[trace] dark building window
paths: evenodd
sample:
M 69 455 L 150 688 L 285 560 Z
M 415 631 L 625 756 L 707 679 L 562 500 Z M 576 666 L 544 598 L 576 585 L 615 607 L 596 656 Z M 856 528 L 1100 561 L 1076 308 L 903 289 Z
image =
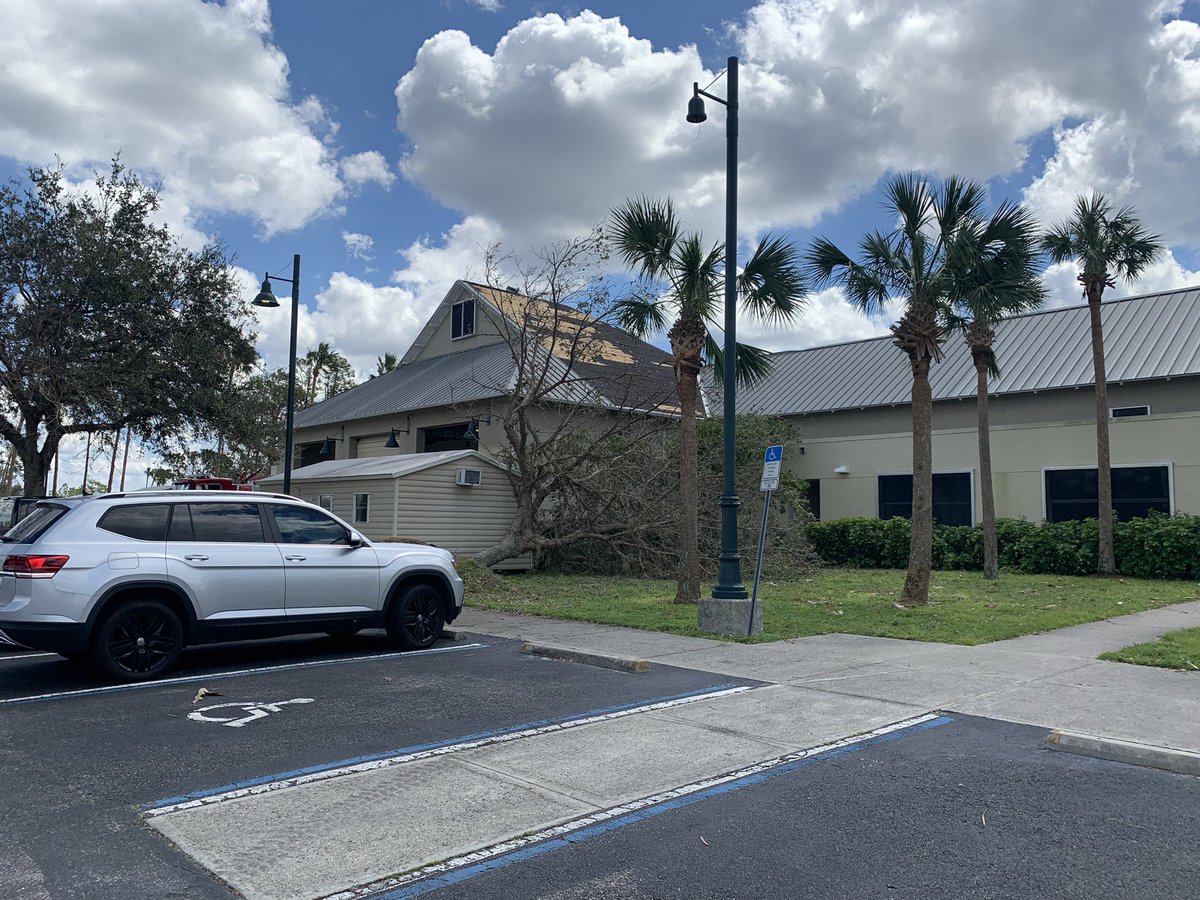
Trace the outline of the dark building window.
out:
M 324 442 L 312 443 L 299 446 L 299 458 L 296 467 L 312 465 L 330 458 L 327 456 L 322 456 L 320 452 Z
M 475 300 L 467 300 L 462 302 L 454 304 L 452 308 L 452 339 L 473 335 L 475 329 Z
M 933 478 L 933 516 L 935 523 L 946 525 L 973 525 L 972 504 L 972 486 L 970 473 L 934 473 Z M 878 513 L 881 520 L 896 517 L 912 518 L 912 475 L 907 475 L 878 476 Z
M 469 441 L 465 437 L 470 423 L 459 424 L 422 429 L 422 452 L 436 452 L 467 449 L 478 450 L 478 439 Z
M 1131 406 L 1129 407 L 1111 408 L 1110 413 L 1112 418 L 1146 416 L 1150 415 L 1150 406 Z
M 1170 514 L 1170 492 L 1168 466 L 1122 466 L 1112 468 L 1113 507 L 1120 521 L 1147 516 L 1150 510 Z M 1099 508 L 1098 499 L 1098 474 L 1095 468 L 1045 470 L 1046 521 L 1057 522 L 1097 517 Z
M 821 517 L 821 484 L 819 479 L 811 479 L 806 482 L 805 495 L 808 504 L 809 510 L 815 520 L 819 521 Z

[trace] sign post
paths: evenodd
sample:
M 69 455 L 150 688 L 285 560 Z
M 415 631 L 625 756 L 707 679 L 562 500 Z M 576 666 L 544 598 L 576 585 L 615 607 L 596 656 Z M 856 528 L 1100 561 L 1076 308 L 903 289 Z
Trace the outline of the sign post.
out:
M 783 449 L 782 444 L 767 447 L 764 453 L 764 461 L 760 489 L 764 494 L 763 506 L 756 560 L 747 636 L 751 636 L 753 632 L 754 615 L 761 574 L 770 504 L 772 492 L 778 488 Z

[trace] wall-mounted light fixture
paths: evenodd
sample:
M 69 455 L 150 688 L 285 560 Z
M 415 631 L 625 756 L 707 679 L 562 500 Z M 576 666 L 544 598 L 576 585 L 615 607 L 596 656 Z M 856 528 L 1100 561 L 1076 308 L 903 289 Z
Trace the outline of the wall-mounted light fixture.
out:
M 345 439 L 345 427 L 340 428 L 339 437 L 334 437 L 326 436 L 318 454 L 324 456 L 334 455 L 334 442 L 343 442 Z
M 403 428 L 391 428 L 389 438 L 385 444 L 385 448 L 392 449 L 399 449 L 399 444 L 396 438 L 397 433 L 411 434 L 411 413 L 406 418 Z
M 833 471 L 836 474 L 842 475 L 846 475 L 850 474 L 850 470 L 848 466 L 844 465 L 840 465 L 835 467 Z
M 492 419 L 490 413 L 485 413 L 471 419 L 466 430 L 463 435 L 463 439 L 468 442 L 473 442 L 478 440 L 478 425 L 483 424 L 491 425 Z

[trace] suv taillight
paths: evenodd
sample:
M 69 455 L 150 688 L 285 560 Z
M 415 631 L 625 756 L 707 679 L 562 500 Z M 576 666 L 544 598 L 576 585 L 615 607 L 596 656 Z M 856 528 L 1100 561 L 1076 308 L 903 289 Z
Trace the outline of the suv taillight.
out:
M 49 578 L 54 576 L 68 561 L 70 557 L 63 555 L 10 555 L 4 559 L 2 570 L 19 578 Z

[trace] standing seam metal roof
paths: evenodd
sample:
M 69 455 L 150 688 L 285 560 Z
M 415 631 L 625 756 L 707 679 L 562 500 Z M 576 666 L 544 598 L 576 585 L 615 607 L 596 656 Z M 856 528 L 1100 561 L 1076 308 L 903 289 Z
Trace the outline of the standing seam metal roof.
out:
M 911 396 L 911 373 L 906 357 L 885 337 L 773 354 L 773 371 L 763 383 L 739 390 L 738 411 L 783 415 L 909 404 Z M 1112 383 L 1200 374 L 1200 287 L 1109 301 L 1102 304 L 1107 380 Z M 995 352 L 1002 374 L 989 382 L 992 396 L 1093 385 L 1093 373 L 1088 307 L 1084 305 L 1030 313 L 1000 321 L 996 326 Z M 961 333 L 953 333 L 945 340 L 943 360 L 932 367 L 930 379 L 934 400 L 974 397 L 977 376 Z

